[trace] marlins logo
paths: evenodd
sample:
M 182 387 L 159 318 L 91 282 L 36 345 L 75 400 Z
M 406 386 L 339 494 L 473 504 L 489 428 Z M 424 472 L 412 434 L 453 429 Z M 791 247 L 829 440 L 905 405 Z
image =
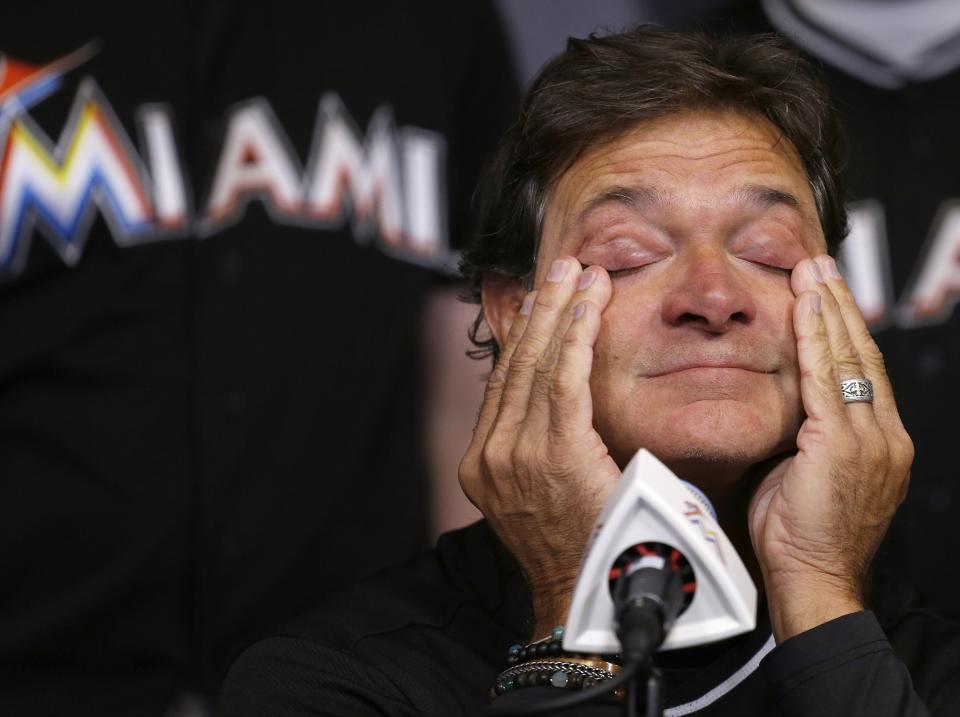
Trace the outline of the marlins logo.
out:
M 171 222 L 157 209 L 146 170 L 112 110 L 91 80 L 82 82 L 59 143 L 55 146 L 25 111 L 60 87 L 64 73 L 93 54 L 85 48 L 46 66 L 31 67 L 5 57 L 0 87 L 3 117 L 0 169 L 0 273 L 18 273 L 24 263 L 34 229 L 39 229 L 67 264 L 74 264 L 80 258 L 89 227 L 99 208 L 107 220 L 117 244 L 130 244 L 141 238 L 156 235 L 159 228 Z M 179 223 L 185 219 L 180 211 Z
M 177 147 L 171 107 L 161 104 L 142 104 L 134 116 L 141 144 L 137 148 L 93 77 L 80 78 L 68 118 L 56 142 L 31 118 L 29 109 L 63 87 L 66 74 L 84 64 L 97 50 L 92 44 L 47 64 L 34 66 L 0 54 L 0 278 L 21 274 L 34 238 L 41 235 L 69 266 L 79 262 L 95 216 L 104 216 L 116 245 L 127 247 L 150 241 L 210 235 L 242 219 L 251 200 L 261 202 L 276 223 L 335 230 L 349 224 L 356 242 L 374 242 L 384 251 L 409 261 L 452 269 L 456 263 L 448 248 L 443 168 L 446 160 L 444 137 L 428 130 L 395 126 L 391 107 L 380 105 L 363 135 L 335 91 L 320 96 L 313 140 L 306 163 L 300 163 L 268 99 L 257 96 L 228 110 L 221 149 L 212 182 L 198 211 L 194 211 L 191 188 Z

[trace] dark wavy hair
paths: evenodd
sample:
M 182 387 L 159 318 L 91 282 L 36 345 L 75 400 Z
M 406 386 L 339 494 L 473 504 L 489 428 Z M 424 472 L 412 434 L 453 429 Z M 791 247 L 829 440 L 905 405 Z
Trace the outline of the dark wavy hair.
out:
M 625 33 L 569 40 L 566 50 L 543 67 L 524 98 L 519 118 L 506 133 L 483 173 L 475 197 L 478 214 L 477 234 L 459 265 L 469 284 L 468 300 L 479 304 L 482 275 L 492 272 L 531 283 L 548 193 L 557 181 L 587 149 L 619 136 L 640 123 L 685 110 L 731 110 L 763 116 L 789 140 L 800 156 L 812 191 L 829 251 L 834 254 L 848 229 L 839 159 L 839 128 L 824 85 L 817 72 L 791 45 L 778 35 L 722 36 L 702 32 L 683 32 L 643 24 Z M 479 335 L 484 324 L 482 309 L 470 330 L 474 358 L 499 354 L 493 337 Z

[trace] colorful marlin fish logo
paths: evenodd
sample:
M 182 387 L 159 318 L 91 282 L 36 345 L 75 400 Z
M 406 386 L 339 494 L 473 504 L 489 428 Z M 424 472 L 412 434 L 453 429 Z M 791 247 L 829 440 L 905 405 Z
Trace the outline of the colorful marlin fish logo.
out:
M 36 64 L 23 62 L 6 55 L 0 54 L 0 117 L 7 120 L 33 106 L 54 92 L 59 88 L 66 73 L 88 61 L 97 51 L 96 43 L 91 43 L 48 63 Z

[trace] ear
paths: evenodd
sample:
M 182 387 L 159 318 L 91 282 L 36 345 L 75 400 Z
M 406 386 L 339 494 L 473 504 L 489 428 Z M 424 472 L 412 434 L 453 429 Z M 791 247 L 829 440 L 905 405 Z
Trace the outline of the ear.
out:
M 518 279 L 494 273 L 484 273 L 481 282 L 481 293 L 482 305 L 485 319 L 500 349 L 504 347 L 509 331 L 527 293 L 522 284 Z

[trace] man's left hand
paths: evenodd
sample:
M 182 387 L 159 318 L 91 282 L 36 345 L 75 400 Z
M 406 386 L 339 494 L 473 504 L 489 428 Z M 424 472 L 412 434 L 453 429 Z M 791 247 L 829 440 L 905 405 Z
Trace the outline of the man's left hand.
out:
M 791 285 L 797 297 L 793 317 L 800 371 L 801 394 L 806 417 L 797 437 L 797 454 L 779 461 L 761 482 L 749 509 L 749 530 L 763 575 L 773 631 L 778 642 L 837 617 L 863 609 L 862 592 L 870 562 L 896 510 L 906 494 L 914 447 L 899 417 L 881 354 L 872 338 L 851 293 L 829 256 L 802 260 L 792 272 Z M 840 380 L 865 377 L 873 383 L 874 402 L 843 403 Z

